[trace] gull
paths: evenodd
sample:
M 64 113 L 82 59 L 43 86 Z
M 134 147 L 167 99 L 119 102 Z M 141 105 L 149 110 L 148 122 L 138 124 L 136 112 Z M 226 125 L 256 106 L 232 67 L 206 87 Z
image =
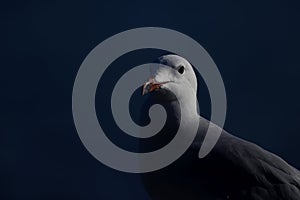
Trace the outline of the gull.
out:
M 141 150 L 146 151 L 158 149 L 171 139 L 173 138 L 180 123 L 180 117 L 187 122 L 195 119 L 199 119 L 199 125 L 197 134 L 192 144 L 186 152 L 177 160 L 170 165 L 162 169 L 152 172 L 142 174 L 142 181 L 146 190 L 152 199 L 182 199 L 247 200 L 300 200 L 300 172 L 278 156 L 262 148 L 255 144 L 237 137 L 223 130 L 219 139 L 210 153 L 205 157 L 200 159 L 197 155 L 202 144 L 208 128 L 211 122 L 199 115 L 197 107 L 197 79 L 192 66 L 187 60 L 177 55 L 165 55 L 158 58 L 158 63 L 164 64 L 152 70 L 152 76 L 149 81 L 145 83 L 142 94 L 148 98 L 143 109 L 147 109 L 153 104 L 158 103 L 164 106 L 167 112 L 167 120 L 165 126 L 157 136 L 153 136 L 150 142 L 141 141 Z M 185 116 L 181 116 L 178 98 L 183 102 L 180 109 L 187 109 Z M 214 124 L 215 129 L 221 128 Z

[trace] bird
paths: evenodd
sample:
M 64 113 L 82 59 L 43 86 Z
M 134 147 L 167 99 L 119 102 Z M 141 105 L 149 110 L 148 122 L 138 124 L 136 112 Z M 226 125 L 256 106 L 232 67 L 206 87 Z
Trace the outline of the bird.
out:
M 141 174 L 142 183 L 151 198 L 155 200 L 177 199 L 240 200 L 300 200 L 300 172 L 281 158 L 257 145 L 233 135 L 222 129 L 221 134 L 216 144 L 207 156 L 199 159 L 198 154 L 209 126 L 212 122 L 199 115 L 197 104 L 197 78 L 191 64 L 184 58 L 178 55 L 172 54 L 167 54 L 158 58 L 156 62 L 162 65 L 151 68 L 151 77 L 143 86 L 142 94 L 147 98 L 146 102 L 141 111 L 141 122 L 145 123 L 150 120 L 142 114 L 151 106 L 156 103 L 163 105 L 167 113 L 167 119 L 165 125 L 159 133 L 146 141 L 145 139 L 140 139 L 140 151 L 150 151 L 161 148 L 165 144 L 173 138 L 181 122 L 180 117 L 188 121 L 195 119 L 199 120 L 199 124 L 197 133 L 191 145 L 181 157 L 168 166 L 156 171 Z M 187 109 L 186 116 L 181 116 L 180 108 Z M 178 99 L 181 99 L 182 105 L 178 104 Z M 221 128 L 214 124 L 214 129 Z

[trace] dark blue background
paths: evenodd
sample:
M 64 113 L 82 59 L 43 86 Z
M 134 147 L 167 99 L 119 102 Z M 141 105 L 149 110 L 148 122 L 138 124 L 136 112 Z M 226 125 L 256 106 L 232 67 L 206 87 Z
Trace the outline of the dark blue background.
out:
M 279 155 L 299 169 L 300 165 L 300 126 L 300 105 L 299 84 L 300 6 L 296 1 L 270 0 L 260 1 L 256 0 L 244 2 L 239 0 L 217 1 L 197 1 L 198 3 L 167 1 L 144 1 L 118 2 L 110 1 L 105 3 L 100 1 L 46 1 L 15 0 L 1 2 L 0 8 L 1 24 L 0 42 L 1 46 L 0 111 L 0 199 L 148 199 L 137 175 L 118 172 L 103 165 L 93 158 L 84 147 L 78 137 L 73 122 L 71 104 L 72 87 L 78 69 L 86 55 L 99 43 L 112 35 L 128 29 L 145 26 L 156 26 L 170 28 L 185 33 L 199 42 L 210 54 L 219 68 L 224 80 L 228 97 L 228 111 L 225 129 L 234 134 L 254 142 Z

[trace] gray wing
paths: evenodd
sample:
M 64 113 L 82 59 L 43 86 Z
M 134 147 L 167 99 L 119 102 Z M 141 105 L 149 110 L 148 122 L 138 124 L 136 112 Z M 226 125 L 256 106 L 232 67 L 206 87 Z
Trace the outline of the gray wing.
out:
M 257 145 L 231 135 L 224 130 L 218 142 L 209 156 L 209 160 L 213 160 L 211 164 L 217 163 L 222 166 L 221 160 L 226 166 L 223 173 L 227 173 L 224 178 L 232 178 L 232 180 L 224 180 L 224 184 L 232 185 L 232 190 L 228 190 L 227 198 L 231 199 L 279 199 L 300 200 L 300 172 L 278 156 L 265 150 Z M 220 161 L 214 161 L 214 159 L 218 159 Z M 201 160 L 200 163 L 204 164 Z M 235 176 L 237 176 L 243 177 L 241 178 Z

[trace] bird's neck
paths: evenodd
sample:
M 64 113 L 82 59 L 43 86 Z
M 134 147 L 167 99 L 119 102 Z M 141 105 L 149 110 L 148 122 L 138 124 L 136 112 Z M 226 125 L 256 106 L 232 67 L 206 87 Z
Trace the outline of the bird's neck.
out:
M 176 118 L 177 123 L 183 123 L 184 128 L 188 128 L 195 123 L 198 123 L 199 118 L 197 97 L 196 98 L 196 93 L 193 95 L 188 95 L 176 96 L 179 97 L 172 101 L 167 101 L 166 100 L 165 105 L 167 105 L 167 111 L 171 118 Z
M 183 96 L 179 98 L 181 98 L 181 103 L 180 108 L 181 106 L 181 111 L 182 117 L 184 117 L 186 119 L 191 120 L 199 117 L 198 108 L 198 104 L 197 100 L 196 93 L 195 94 L 187 96 Z M 184 113 L 183 111 L 184 109 Z
M 189 130 L 197 124 L 198 126 L 200 118 L 198 114 L 197 108 L 197 104 L 196 95 L 182 96 L 178 95 L 177 97 L 172 93 L 167 90 L 160 90 L 149 95 L 149 99 L 145 105 L 145 110 L 148 110 L 151 105 L 157 104 L 161 104 L 165 109 L 167 113 L 167 119 L 163 129 L 159 132 L 163 134 L 158 134 L 152 138 L 152 142 L 147 143 L 143 144 L 141 140 L 141 146 L 149 151 L 148 146 L 151 149 L 155 149 L 160 148 L 166 144 L 175 137 L 180 126 L 185 130 L 186 135 L 186 139 L 190 139 L 191 135 Z
M 196 93 L 189 92 L 189 95 L 185 95 L 177 94 L 172 93 L 167 90 L 162 90 L 153 94 L 153 99 L 152 99 L 154 103 L 163 104 L 166 109 L 168 115 L 171 119 L 175 121 L 180 122 L 180 119 L 184 119 L 187 126 L 195 120 L 199 120 L 198 107 L 198 105 Z
M 194 127 L 199 125 L 199 116 L 197 107 L 198 101 L 197 103 L 196 92 L 194 95 L 182 96 L 179 97 L 180 107 L 180 123 L 185 131 L 186 137 L 189 138 L 194 133 L 193 128 Z

